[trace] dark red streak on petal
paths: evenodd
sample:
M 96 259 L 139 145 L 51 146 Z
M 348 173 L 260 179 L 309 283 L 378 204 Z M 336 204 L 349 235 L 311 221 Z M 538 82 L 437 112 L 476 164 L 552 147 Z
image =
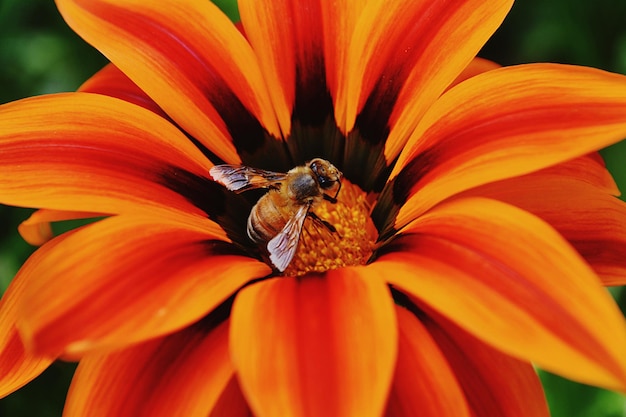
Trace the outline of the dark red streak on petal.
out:
M 421 323 L 425 325 L 442 350 L 446 355 L 448 361 L 453 370 L 462 369 L 460 375 L 473 375 L 478 376 L 482 374 L 481 370 L 475 366 L 477 364 L 468 358 L 463 347 L 458 345 L 438 323 L 420 306 L 418 301 L 414 300 L 399 290 L 391 288 L 394 300 L 397 304 L 409 310 Z M 483 409 L 485 404 L 472 404 L 477 400 L 488 403 L 491 411 L 497 408 L 499 412 L 492 414 L 506 416 L 506 410 L 499 409 L 500 404 L 490 388 L 482 378 L 477 377 L 469 381 L 459 378 L 459 382 L 466 395 L 466 398 L 472 409 Z M 480 392 L 481 396 L 477 398 L 473 393 Z M 453 350 L 454 354 L 450 354 Z
M 167 277 L 176 273 L 180 266 L 198 259 L 223 255 L 239 255 L 243 254 L 233 245 L 223 241 L 208 240 L 193 242 L 179 246 L 160 257 L 149 262 L 147 260 L 137 267 L 140 272 L 146 279 L 133 281 L 137 284 L 132 286 L 132 290 L 124 291 L 124 297 L 128 298 L 125 303 L 131 304 L 141 295 L 151 291 L 156 284 L 153 279 Z M 84 317 L 77 316 L 76 311 L 97 315 L 102 313 L 102 308 L 114 299 L 120 301 L 121 288 L 128 287 L 121 279 L 116 281 L 116 285 L 109 285 L 106 289 L 102 288 L 96 289 L 97 297 L 93 294 L 87 294 L 70 309 L 65 312 L 35 335 L 35 343 L 40 346 L 45 346 L 48 352 L 57 351 L 61 354 L 68 340 L 59 340 L 58 328 L 66 326 L 82 330 L 72 336 L 80 339 L 93 330 L 81 324 L 71 324 L 78 322 L 83 323 Z M 203 327 L 209 330 L 227 318 L 226 314 L 230 309 L 234 299 L 234 295 L 223 301 L 214 311 L 208 311 L 206 316 L 196 324 L 197 328 Z M 94 303 L 94 298 L 98 299 L 98 303 Z M 56 323 L 66 323 L 61 325 Z
M 185 75 L 194 77 L 192 81 L 202 90 L 209 101 L 213 104 L 228 128 L 236 148 L 241 155 L 253 154 L 261 147 L 266 139 L 265 130 L 257 119 L 247 110 L 239 99 L 232 92 L 225 81 L 214 68 L 200 58 L 200 54 L 173 33 L 135 12 L 103 3 L 94 3 L 84 2 L 82 7 L 99 16 L 109 16 L 122 30 L 130 32 L 150 45 L 158 45 L 162 49 L 168 51 L 172 63 L 178 66 Z M 136 29 L 143 26 L 143 30 Z
M 387 54 L 375 58 L 384 61 L 386 66 L 383 72 L 377 80 L 363 107 L 357 117 L 355 126 L 366 140 L 372 144 L 377 144 L 385 141 L 390 131 L 390 118 L 401 90 L 408 76 L 428 46 L 435 33 L 439 30 L 442 23 L 446 21 L 451 8 L 456 6 L 451 4 L 447 8 L 433 2 L 419 15 L 420 19 L 406 26 L 406 30 L 401 32 L 395 31 L 395 36 L 386 40 L 396 46 L 388 50 Z
M 328 118 L 334 114 L 334 110 L 331 96 L 326 82 L 326 78 L 324 58 L 320 49 L 318 54 L 310 59 L 306 64 L 307 68 L 296 67 L 296 77 L 295 104 L 292 116 L 292 120 L 300 122 L 304 126 L 321 126 Z
M 395 204 L 400 205 L 404 204 L 411 195 L 411 188 L 416 184 L 430 172 L 440 163 L 442 152 L 434 147 L 424 151 L 411 160 L 393 181 L 392 190 L 392 197 Z
M 294 78 L 293 83 L 294 92 L 293 105 L 291 112 L 291 131 L 286 142 L 291 158 L 291 166 L 284 166 L 282 170 L 291 168 L 315 157 L 321 157 L 331 160 L 339 166 L 342 158 L 344 136 L 339 133 L 334 120 L 334 108 L 327 82 L 326 65 L 322 35 L 322 14 L 320 2 L 316 0 L 307 0 L 299 2 L 285 2 L 284 6 L 288 10 L 289 18 L 280 22 L 287 27 L 291 42 L 295 47 L 293 51 Z
M 320 2 L 307 0 L 303 2 L 295 2 L 289 3 L 289 11 L 291 18 L 285 21 L 294 37 L 295 53 L 295 103 L 292 116 L 293 121 L 298 121 L 305 126 L 321 126 L 333 112 L 333 105 L 327 84 L 323 41 L 322 36 L 323 30 L 322 26 L 323 18 Z
M 387 74 L 378 80 L 372 92 L 368 97 L 363 108 L 357 116 L 355 123 L 355 127 L 360 133 L 361 137 L 372 146 L 384 142 L 388 136 L 390 131 L 389 120 L 403 83 L 405 74 L 401 74 L 391 75 Z
M 504 404 L 501 403 L 492 388 L 482 376 L 483 372 L 475 361 L 467 355 L 465 349 L 454 340 L 440 325 L 426 314 L 422 321 L 429 330 L 447 356 L 449 362 L 453 369 L 459 369 L 459 381 L 466 395 L 466 398 L 472 410 L 489 410 L 490 415 L 497 415 L 506 416 L 508 410 L 502 408 Z M 473 374 L 475 377 L 469 380 L 464 376 Z
M 205 212 L 210 219 L 218 223 L 227 233 L 232 240 L 244 246 L 251 246 L 246 233 L 246 221 L 252 206 L 244 197 L 227 190 L 221 185 L 205 177 L 201 177 L 180 168 L 169 166 L 160 170 L 154 178 L 155 182 L 159 183 L 181 195 L 198 208 Z
M 78 91 L 100 94 L 121 99 L 148 109 L 160 115 L 165 118 L 168 118 L 167 114 L 144 92 L 135 84 L 120 70 L 112 64 L 108 64 L 83 84 Z
M 604 240 L 569 240 L 579 253 L 593 265 L 599 266 L 604 265 L 614 266 L 615 265 L 623 265 L 626 258 L 626 243 L 622 241 L 615 241 L 611 242 Z
M 3 357 L 11 358 L 12 362 L 6 361 L 0 361 L 0 375 L 6 375 L 10 373 L 15 364 L 21 363 L 22 359 L 26 357 L 25 349 L 22 341 L 17 331 L 14 331 L 11 335 L 9 341 L 5 345 L 3 352 Z
M 427 257 L 443 264 L 450 264 L 451 259 L 457 260 L 466 268 L 470 265 L 476 265 L 470 269 L 475 273 L 481 284 L 487 287 L 496 289 L 501 297 L 512 300 L 512 304 L 523 305 L 541 305 L 542 309 L 537 309 L 533 316 L 546 326 L 562 329 L 559 333 L 560 338 L 571 345 L 576 345 L 577 341 L 576 333 L 580 332 L 576 322 L 560 323 L 554 323 L 554 316 L 551 312 L 562 312 L 562 307 L 526 279 L 515 270 L 504 264 L 497 259 L 481 252 L 478 248 L 466 246 L 447 239 L 428 235 L 416 234 L 408 234 L 400 237 L 383 249 L 386 253 L 407 251 Z M 581 348 L 581 352 L 591 358 L 596 357 L 596 352 L 604 351 L 603 347 L 597 345 L 597 341 L 589 338 L 589 343 Z
M 538 105 L 514 114 L 504 114 L 496 116 L 486 114 L 482 120 L 463 120 L 463 124 L 458 123 L 453 129 L 446 129 L 445 134 L 433 133 L 437 136 L 432 145 L 415 156 L 402 170 L 395 179 L 387 184 L 373 213 L 373 218 L 381 234 L 381 238 L 388 234 L 388 227 L 392 224 L 398 209 L 414 193 L 425 176 L 456 158 L 460 158 L 485 145 L 493 146 L 499 142 L 505 147 L 510 146 L 511 137 L 520 136 L 530 136 L 537 130 L 537 126 L 548 126 L 555 131 L 561 126 L 565 130 L 592 125 L 598 114 L 604 114 L 605 118 L 612 117 L 617 120 L 622 111 L 614 106 L 598 103 L 582 103 L 565 109 L 556 109 Z M 428 129 L 424 135 L 425 140 L 432 140 Z
M 13 160 L 18 161 L 27 159 L 33 163 L 37 163 L 44 167 L 50 164 L 57 166 L 67 165 L 68 170 L 79 173 L 89 173 L 93 175 L 102 175 L 104 179 L 113 173 L 123 181 L 128 181 L 129 193 L 147 200 L 155 200 L 155 188 L 145 189 L 146 186 L 159 184 L 152 179 L 159 174 L 170 165 L 154 155 L 143 155 L 130 148 L 125 147 L 123 143 L 115 147 L 111 142 L 100 145 L 79 143 L 84 133 L 76 132 L 74 137 L 67 131 L 62 139 L 67 143 L 55 143 L 49 140 L 29 141 L 26 149 L 19 141 L 13 146 L 4 145 L 3 154 L 7 160 Z M 172 169 L 177 170 L 182 169 L 177 167 Z M 133 186 L 132 181 L 138 182 Z M 141 184 L 146 180 L 148 184 Z M 47 178 L 42 177 L 42 182 Z
M 435 167 L 438 165 L 441 158 L 441 154 L 436 148 L 430 148 L 419 154 L 407 164 L 405 168 L 392 180 L 386 185 L 378 199 L 377 203 L 372 212 L 372 218 L 380 234 L 381 240 L 394 233 L 391 227 L 400 208 L 407 200 L 411 194 L 412 188 Z

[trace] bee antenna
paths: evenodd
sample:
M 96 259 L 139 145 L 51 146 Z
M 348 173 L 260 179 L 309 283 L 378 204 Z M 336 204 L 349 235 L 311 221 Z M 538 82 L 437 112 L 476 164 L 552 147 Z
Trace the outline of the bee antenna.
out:
M 341 188 L 342 184 L 340 179 L 337 179 L 337 181 L 339 184 L 339 186 L 334 197 L 335 201 L 336 200 Z

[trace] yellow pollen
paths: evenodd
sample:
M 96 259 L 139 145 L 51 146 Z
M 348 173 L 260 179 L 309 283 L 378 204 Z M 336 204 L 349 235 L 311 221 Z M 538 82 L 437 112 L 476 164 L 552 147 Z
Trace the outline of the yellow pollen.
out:
M 300 238 L 297 251 L 291 263 L 283 273 L 288 276 L 298 276 L 313 272 L 323 272 L 341 267 L 365 264 L 371 256 L 378 235 L 375 227 L 370 217 L 370 206 L 366 193 L 356 186 L 344 179 L 336 204 L 324 200 L 312 210 L 319 218 L 327 222 L 335 228 L 337 232 L 332 232 L 320 222 L 314 220 L 309 217 L 305 222 Z

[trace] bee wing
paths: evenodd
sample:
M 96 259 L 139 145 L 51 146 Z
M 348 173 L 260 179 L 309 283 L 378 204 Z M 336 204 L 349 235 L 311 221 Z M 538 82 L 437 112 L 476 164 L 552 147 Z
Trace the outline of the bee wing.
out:
M 287 174 L 274 172 L 240 165 L 223 164 L 212 167 L 209 172 L 213 179 L 223 185 L 229 190 L 237 192 L 241 192 L 252 189 L 267 188 L 277 185 L 284 180 Z
M 267 247 L 271 261 L 278 270 L 282 272 L 287 268 L 296 252 L 301 231 L 309 209 L 309 205 L 304 205 L 299 207 L 298 211 L 289 220 L 280 232 L 268 242 Z

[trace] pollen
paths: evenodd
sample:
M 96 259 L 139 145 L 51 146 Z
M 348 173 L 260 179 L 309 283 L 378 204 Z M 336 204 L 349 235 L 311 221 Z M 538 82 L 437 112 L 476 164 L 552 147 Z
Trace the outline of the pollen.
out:
M 336 204 L 323 200 L 311 210 L 322 222 L 310 217 L 306 220 L 300 238 L 297 251 L 292 261 L 283 274 L 290 276 L 298 276 L 313 272 L 322 272 L 347 266 L 361 265 L 366 264 L 373 252 L 378 233 L 370 217 L 370 206 L 368 195 L 357 186 L 350 183 L 344 179 Z M 332 227 L 326 226 L 325 222 Z

